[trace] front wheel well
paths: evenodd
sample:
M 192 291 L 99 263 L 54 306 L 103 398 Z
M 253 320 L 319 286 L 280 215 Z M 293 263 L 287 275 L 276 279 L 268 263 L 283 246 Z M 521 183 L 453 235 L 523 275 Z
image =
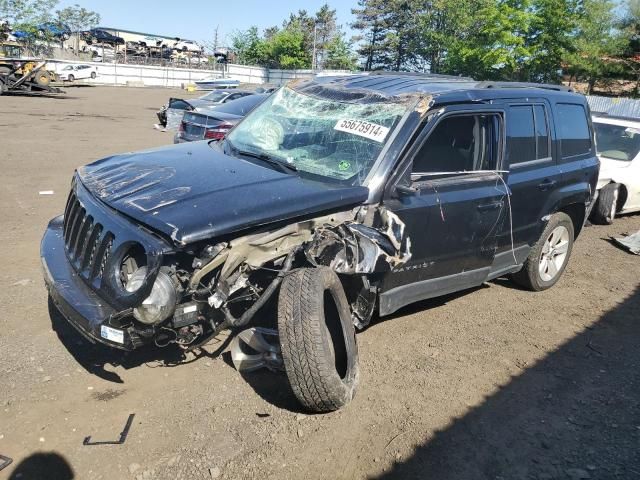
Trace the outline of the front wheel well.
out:
M 580 233 L 582 229 L 584 223 L 585 217 L 585 205 L 578 203 L 574 203 L 562 207 L 557 211 L 567 214 L 571 219 L 573 224 L 574 230 L 574 239 L 576 239 Z

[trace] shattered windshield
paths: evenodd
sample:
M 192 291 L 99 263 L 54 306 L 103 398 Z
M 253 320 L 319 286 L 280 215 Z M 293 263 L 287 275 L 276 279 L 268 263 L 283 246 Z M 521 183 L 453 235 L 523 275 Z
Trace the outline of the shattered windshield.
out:
M 351 103 L 306 95 L 287 88 L 282 88 L 272 95 L 246 117 L 227 137 L 234 150 L 259 155 L 263 155 L 294 167 L 301 176 L 317 176 L 324 180 L 356 185 L 362 184 L 395 126 L 407 109 L 407 104 L 390 102 L 380 103 Z
M 640 129 L 631 127 L 594 122 L 594 127 L 598 154 L 604 157 L 621 161 L 630 161 L 634 159 L 640 150 Z

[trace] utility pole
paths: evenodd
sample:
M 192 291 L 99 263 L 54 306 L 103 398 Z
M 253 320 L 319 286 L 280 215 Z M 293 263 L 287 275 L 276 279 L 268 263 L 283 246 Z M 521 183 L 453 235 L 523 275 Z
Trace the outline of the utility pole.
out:
M 214 37 L 213 50 L 214 50 L 213 53 L 215 56 L 215 53 L 218 47 L 218 35 L 219 25 L 217 25 L 215 29 Z

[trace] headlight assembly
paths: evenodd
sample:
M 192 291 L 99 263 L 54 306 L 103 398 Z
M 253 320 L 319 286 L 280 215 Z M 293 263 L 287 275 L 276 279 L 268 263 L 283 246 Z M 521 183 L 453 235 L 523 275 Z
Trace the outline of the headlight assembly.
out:
M 134 308 L 133 314 L 136 319 L 141 322 L 148 325 L 155 324 L 167 319 L 174 313 L 176 305 L 177 297 L 175 288 L 171 279 L 166 273 L 160 271 L 153 285 L 150 295 L 138 307 Z M 128 278 L 125 288 L 128 292 L 133 292 L 139 289 L 143 282 L 147 272 L 146 267 L 140 267 Z

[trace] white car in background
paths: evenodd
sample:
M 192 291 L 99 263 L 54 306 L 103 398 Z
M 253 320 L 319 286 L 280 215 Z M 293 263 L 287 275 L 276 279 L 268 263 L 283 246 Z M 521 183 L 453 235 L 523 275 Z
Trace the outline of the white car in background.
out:
M 62 81 L 74 82 L 74 80 L 85 79 L 92 78 L 90 79 L 95 79 L 97 75 L 97 67 L 95 66 L 83 64 L 78 64 L 76 65 L 67 65 L 60 71 L 59 76 Z
M 595 223 L 604 224 L 611 224 L 616 215 L 620 213 L 640 212 L 640 119 L 610 116 L 594 114 L 592 119 L 596 139 L 597 153 L 601 163 L 598 184 L 599 196 L 596 204 L 592 212 L 592 219 Z
M 185 52 L 190 52 L 195 53 L 202 54 L 204 50 L 202 46 L 198 45 L 196 42 L 189 40 L 179 40 L 171 47 L 175 50 Z

